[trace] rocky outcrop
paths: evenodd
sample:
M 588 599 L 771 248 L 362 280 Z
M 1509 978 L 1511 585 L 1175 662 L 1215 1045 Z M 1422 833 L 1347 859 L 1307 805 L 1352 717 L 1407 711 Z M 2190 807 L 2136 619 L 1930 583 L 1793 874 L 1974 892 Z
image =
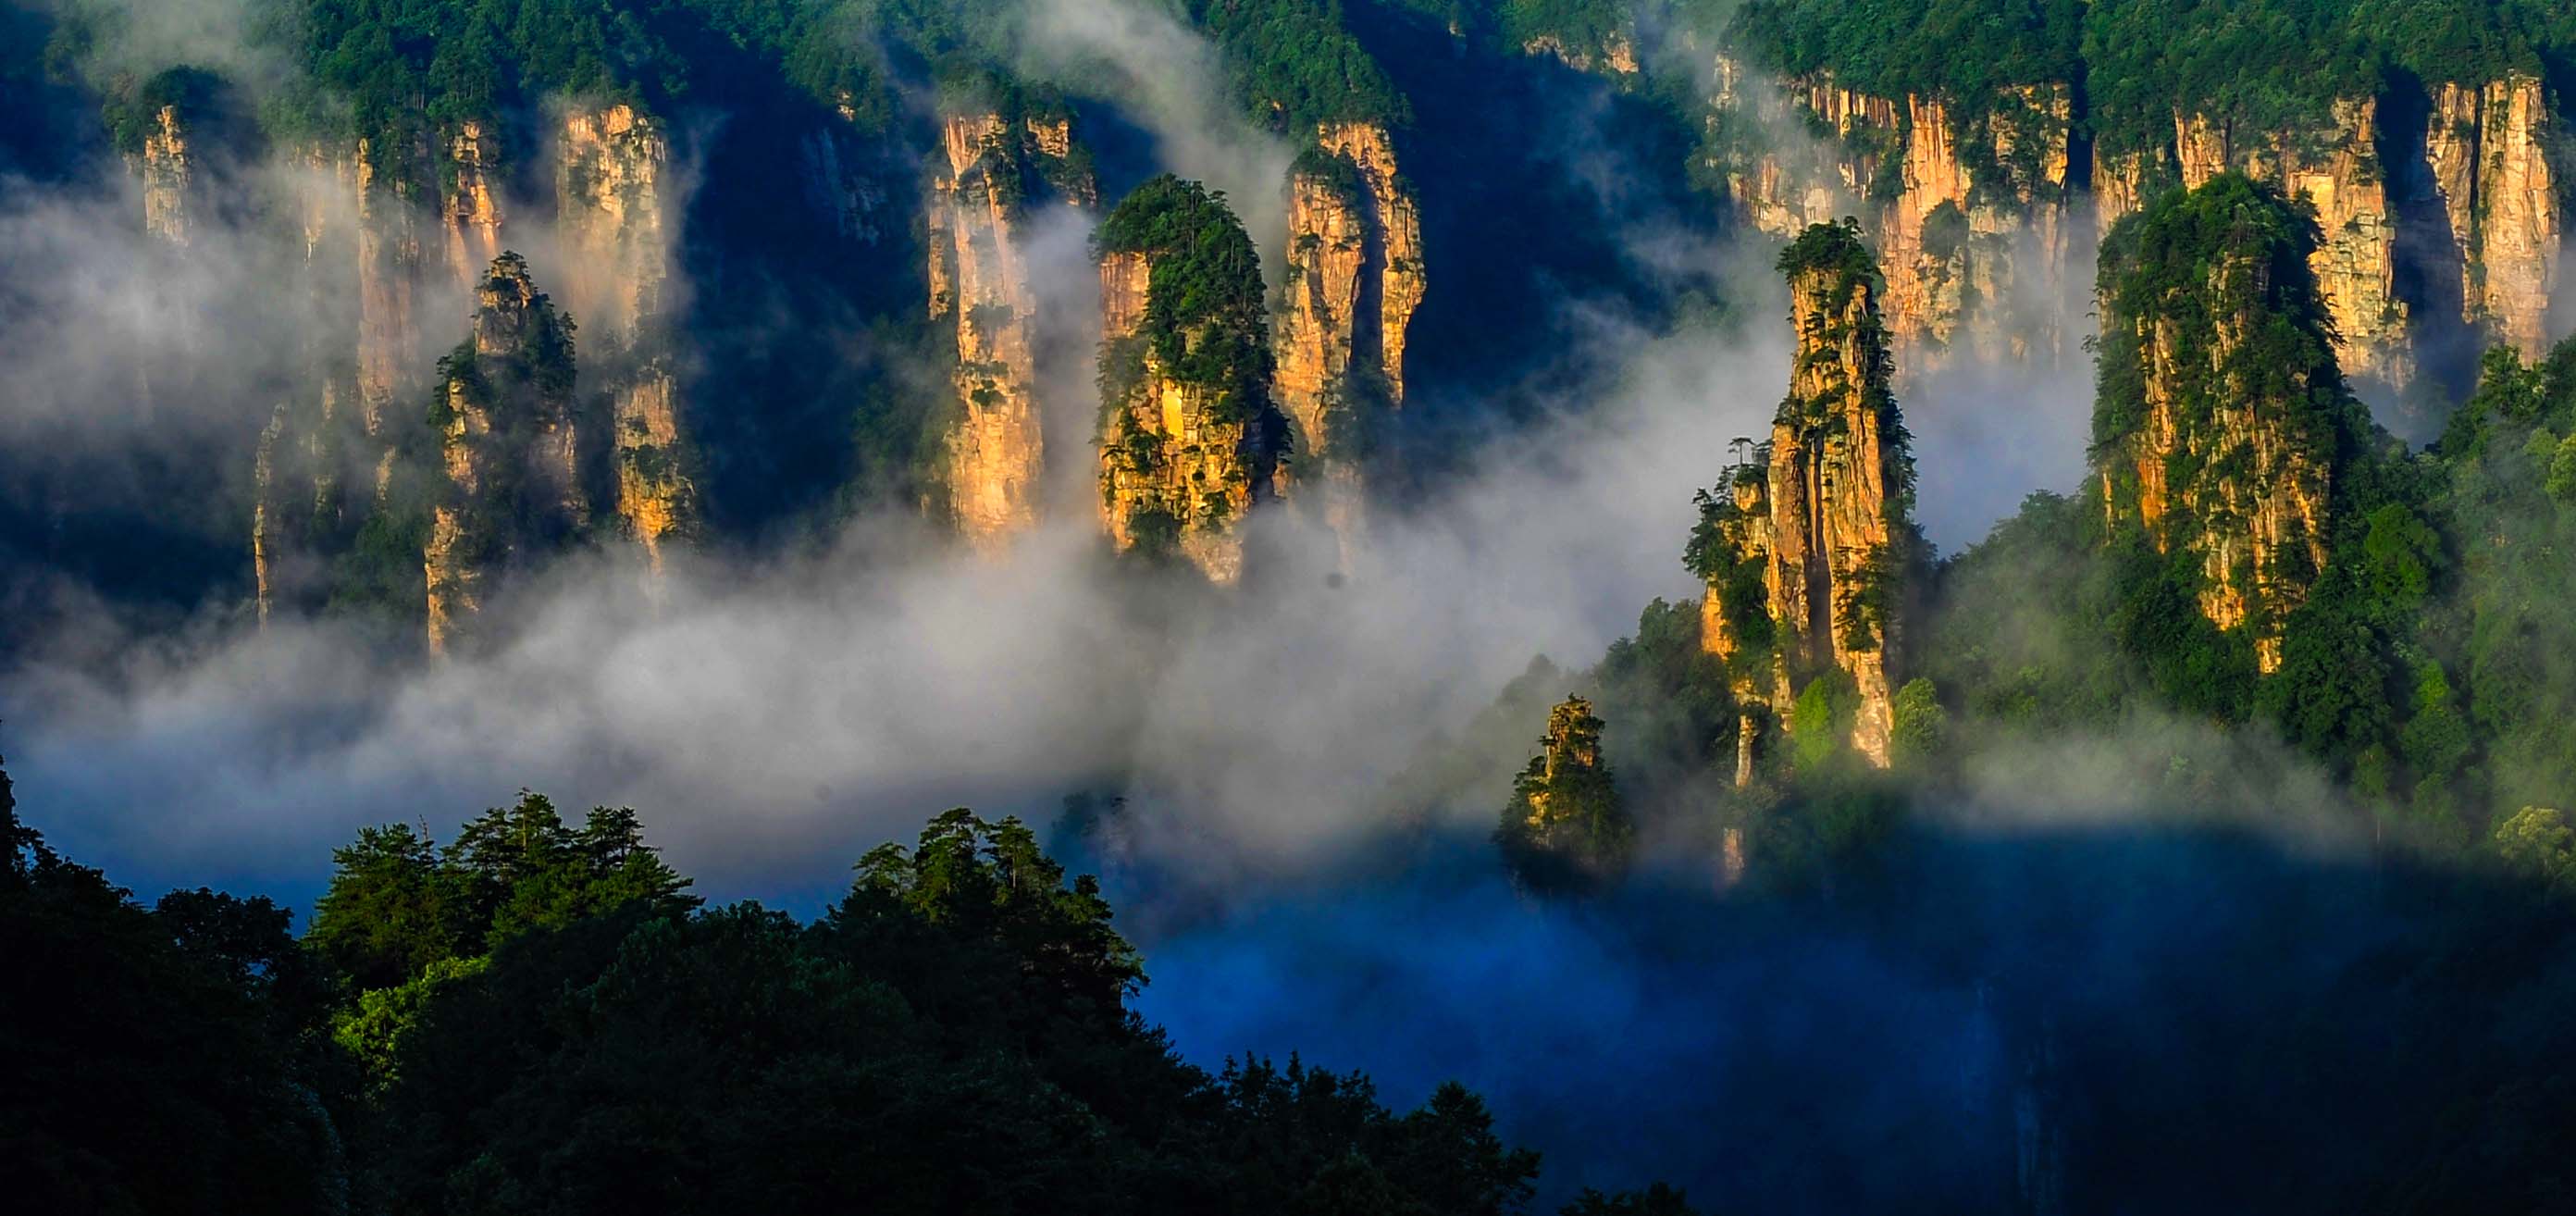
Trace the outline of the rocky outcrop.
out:
M 665 222 L 669 145 L 660 124 L 627 104 L 567 110 L 557 133 L 556 195 L 567 308 L 592 338 L 632 344 L 643 324 L 664 312 L 663 292 L 669 279 L 669 250 Z
M 669 174 L 670 146 L 661 124 L 627 104 L 567 110 L 557 136 L 557 219 L 570 311 L 582 328 L 598 387 L 612 399 L 609 445 L 615 474 L 613 512 L 658 572 L 666 539 L 693 531 L 698 503 L 670 348 L 672 236 L 667 217 L 677 204 Z
M 2094 444 L 2109 536 L 2143 536 L 2158 552 L 2187 558 L 2200 611 L 2220 629 L 2250 632 L 2257 669 L 2269 673 L 2281 664 L 2281 623 L 2305 598 L 2324 566 L 2336 453 L 2355 449 L 2366 422 L 2344 387 L 2329 342 L 2329 314 L 2313 279 L 2314 231 L 2281 194 L 2229 173 L 2192 192 L 2153 203 L 2103 254 L 2102 398 L 2097 408 Z
M 1069 121 L 1063 114 L 1022 115 L 985 110 L 950 114 L 943 122 L 942 152 L 932 168 L 927 209 L 932 322 L 954 338 L 956 421 L 947 436 L 946 488 L 959 532 L 980 550 L 996 550 L 1036 522 L 1045 452 L 1035 361 L 1037 309 L 1023 247 L 1026 214 L 1033 204 L 1059 202 L 1088 207 L 1097 196 L 1087 166 L 1075 160 Z
M 439 406 L 433 414 L 444 486 L 434 503 L 423 559 L 429 647 L 434 654 L 447 651 L 482 607 L 491 581 L 522 559 L 569 543 L 589 522 L 572 390 L 575 372 L 570 334 L 546 295 L 537 291 L 523 260 L 507 252 L 493 263 L 478 289 L 472 337 L 441 363 Z
M 612 424 L 614 428 L 615 508 L 627 534 L 643 548 L 650 568 L 658 574 L 662 568 L 665 540 L 685 537 L 695 530 L 698 513 L 697 491 L 688 467 L 689 450 L 682 441 L 677 405 L 677 382 L 665 363 L 658 360 L 635 372 L 613 397 Z
M 1347 539 L 1357 523 L 1361 468 L 1385 413 L 1401 407 L 1405 385 L 1403 363 L 1407 330 L 1425 291 L 1418 206 L 1403 187 L 1386 132 L 1372 123 L 1321 123 L 1316 145 L 1298 159 L 1289 179 L 1287 266 L 1277 318 L 1277 400 L 1292 429 L 1291 454 L 1282 469 L 1283 484 L 1315 490 L 1330 524 Z
M 1790 81 L 1763 76 L 1721 53 L 1710 123 L 1713 169 L 1742 220 L 1783 240 L 1845 215 L 1863 217 L 1886 281 L 1885 315 L 1900 363 L 1909 369 L 1936 366 L 1962 348 L 1990 357 L 2055 359 L 2063 342 L 2052 306 L 2067 252 L 2072 96 L 2063 84 L 1999 89 L 1974 119 L 1962 119 L 1952 101 L 1934 96 L 1876 97 L 1840 87 L 1829 76 Z
M 501 254 L 503 217 L 500 201 L 501 161 L 499 142 L 480 121 L 468 120 L 460 123 L 447 141 L 450 183 L 442 195 L 441 206 L 448 265 L 457 282 L 470 284 L 479 272 Z
M 2184 187 L 2197 188 L 2220 173 L 2234 171 L 2279 187 L 2287 196 L 2305 199 L 2315 208 L 2323 239 L 2309 259 L 2323 301 L 2335 324 L 2337 355 L 2346 374 L 2400 387 L 2412 380 L 2414 369 L 2407 308 L 2396 292 L 2397 213 L 2390 196 L 2391 177 L 2379 154 L 2378 102 L 2370 98 L 2348 98 L 2333 104 L 2330 120 L 2317 130 L 2246 132 L 2224 119 L 2178 113 L 2174 119 L 2176 159 Z
M 1878 302 L 1884 286 L 1856 229 L 1826 223 L 1809 228 L 1784 254 L 1780 265 L 1789 278 L 1796 339 L 1789 394 L 1780 405 L 1767 445 L 1753 449 L 1718 494 L 1703 497 L 1703 527 L 1694 537 L 1689 562 L 1708 584 L 1703 603 L 1703 647 L 1727 664 L 1739 701 L 1762 708 L 1773 723 L 1785 722 L 1798 695 L 1819 678 L 1837 674 L 1849 681 L 1852 698 L 1835 716 L 1848 718 L 1848 743 L 1881 768 L 1889 762 L 1894 674 L 1903 641 L 1902 598 L 1921 543 L 1910 518 L 1912 470 L 1903 423 L 1890 390 L 1889 339 Z M 1739 765 L 1739 780 L 1750 780 L 1750 754 Z
M 1099 380 L 1103 396 L 1100 436 L 1100 483 L 1105 524 L 1116 549 L 1181 555 L 1219 584 L 1239 578 L 1243 557 L 1240 527 L 1247 514 L 1268 499 L 1286 424 L 1271 403 L 1273 360 L 1258 256 L 1237 219 L 1199 185 L 1166 175 L 1143 184 L 1106 218 L 1100 232 L 1103 332 Z
M 2529 359 L 2540 356 L 2549 341 L 2546 324 L 2563 237 L 2559 187 L 2545 150 L 2552 122 L 2541 81 L 2524 75 L 2477 85 L 2444 83 L 2434 87 L 2424 155 L 2462 258 L 2464 319 L 2485 324 Z
M 176 105 L 163 105 L 153 115 L 153 125 L 143 136 L 140 150 L 128 157 L 128 164 L 140 185 L 144 228 L 150 234 L 176 245 L 188 245 L 192 232 L 191 196 L 195 186 L 195 172 L 190 142 Z

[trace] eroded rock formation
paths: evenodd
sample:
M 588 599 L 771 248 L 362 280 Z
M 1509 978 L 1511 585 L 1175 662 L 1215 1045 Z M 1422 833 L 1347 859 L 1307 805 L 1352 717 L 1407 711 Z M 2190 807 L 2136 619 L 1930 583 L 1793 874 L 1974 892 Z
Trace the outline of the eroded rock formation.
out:
M 1988 357 L 2055 359 L 2063 341 L 2052 305 L 2067 253 L 2072 100 L 2064 85 L 2000 89 L 1975 119 L 1959 119 L 1951 102 L 1937 97 L 1877 98 L 1841 87 L 1827 76 L 1789 82 L 1761 75 L 1721 53 L 1716 60 L 1717 89 L 1709 118 L 1717 172 L 1741 218 L 1759 230 L 1788 240 L 1812 224 L 1861 215 L 1886 280 L 1885 314 L 1893 345 L 1907 368 L 1935 366 L 1963 347 Z
M 190 243 L 192 229 L 191 196 L 196 182 L 191 147 L 177 105 L 164 105 L 154 114 L 154 125 L 144 136 L 140 150 L 127 160 L 140 185 L 145 231 L 178 246 Z
M 501 157 L 498 139 L 480 121 L 468 120 L 460 123 L 447 142 L 447 156 L 452 169 L 451 183 L 442 195 L 441 206 L 449 267 L 459 283 L 471 283 L 477 274 L 502 252 Z
M 2538 357 L 2548 343 L 2546 324 L 2563 237 L 2559 187 L 2545 151 L 2552 121 L 2540 79 L 2516 76 L 2476 86 L 2447 83 L 2435 86 L 2424 154 L 2460 252 L 2466 319 L 2484 323 L 2528 358 Z
M 1327 521 L 1348 539 L 1361 502 L 1361 472 L 1385 413 L 1400 408 L 1404 393 L 1403 362 L 1407 329 L 1425 291 L 1418 205 L 1403 189 L 1387 133 L 1373 123 L 1321 123 L 1316 145 L 1301 156 L 1290 175 L 1287 265 L 1277 323 L 1277 400 L 1292 429 L 1291 454 L 1282 467 L 1281 482 L 1320 497 Z
M 575 370 L 571 336 L 548 297 L 537 290 L 522 259 L 507 252 L 493 263 L 478 289 L 471 338 L 441 362 L 439 406 L 433 413 L 444 483 L 434 502 L 423 560 L 427 608 L 427 640 L 433 654 L 448 650 L 484 603 L 489 582 L 525 556 L 562 546 L 588 523 L 573 398 Z
M 1088 164 L 1076 157 L 1068 117 L 1060 112 L 1023 114 L 989 109 L 950 114 L 943 122 L 943 153 L 932 169 L 928 203 L 930 310 L 933 323 L 954 336 L 957 420 L 947 436 L 946 488 L 957 528 L 977 548 L 995 549 L 1032 525 L 1037 518 L 1045 453 L 1036 371 L 1036 306 L 1024 249 L 1026 217 L 1033 206 L 1059 202 L 1087 207 L 1097 199 Z
M 1779 407 L 1768 443 L 1752 450 L 1717 495 L 1707 498 L 1689 559 L 1708 585 L 1703 602 L 1703 647 L 1727 664 L 1739 701 L 1776 723 L 1787 723 L 1795 700 L 1816 680 L 1832 676 L 1848 681 L 1848 743 L 1882 768 L 1889 762 L 1894 674 L 1903 641 L 1902 602 L 1920 543 L 1911 519 L 1912 469 L 1903 423 L 1890 390 L 1889 337 L 1878 306 L 1883 284 L 1857 231 L 1843 224 L 1810 227 L 1783 255 L 1797 334 L 1789 394 Z M 1766 724 L 1749 714 L 1742 726 L 1748 738 Z M 1744 753 L 1738 780 L 1750 780 L 1752 755 Z
M 697 500 L 670 352 L 672 236 L 667 215 L 677 205 L 669 177 L 670 146 L 661 124 L 627 104 L 567 110 L 558 134 L 557 215 L 571 313 L 582 327 L 597 385 L 612 400 L 609 444 L 615 469 L 613 510 L 658 570 L 666 538 L 694 527 Z
M 1271 403 L 1273 360 L 1258 256 L 1235 216 L 1200 186 L 1166 175 L 1143 184 L 1108 216 L 1099 233 L 1104 330 L 1099 376 L 1104 401 L 1100 435 L 1100 483 L 1105 523 L 1116 549 L 1179 554 L 1220 584 L 1240 577 L 1243 556 L 1240 524 L 1269 495 L 1286 425 Z
M 2367 421 L 2344 387 L 2328 340 L 2329 315 L 2311 269 L 2319 235 L 2281 193 L 2228 173 L 2188 195 L 2167 196 L 2122 230 L 2103 249 L 2101 379 L 2093 439 L 2107 524 L 2113 540 L 2141 535 L 2158 554 L 2177 560 L 2203 614 L 2221 630 L 2247 630 L 2261 672 L 2280 666 L 2282 621 L 2302 602 L 2325 565 L 2332 482 L 2338 454 L 2356 448 Z
M 2396 293 L 2397 214 L 2391 198 L 2391 177 L 2379 154 L 2378 102 L 2368 97 L 2336 101 L 2330 121 L 2319 129 L 2290 132 L 2245 132 L 2226 120 L 2197 115 L 2175 116 L 2175 145 L 2182 185 L 2195 189 L 2222 172 L 2235 171 L 2276 186 L 2290 197 L 2306 199 L 2316 210 L 2323 238 L 2309 259 L 2321 298 L 2335 324 L 2338 358 L 2345 373 L 2401 387 L 2414 377 L 2414 361 L 2406 306 Z

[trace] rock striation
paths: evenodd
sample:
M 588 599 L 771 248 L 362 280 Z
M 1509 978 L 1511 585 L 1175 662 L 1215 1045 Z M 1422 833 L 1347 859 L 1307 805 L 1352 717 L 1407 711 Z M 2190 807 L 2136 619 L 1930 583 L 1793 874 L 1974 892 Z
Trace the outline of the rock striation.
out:
M 1045 447 L 1036 371 L 1037 305 L 1029 280 L 1024 229 L 1032 206 L 1060 204 L 1090 208 L 1098 197 L 1087 158 L 1077 155 L 1068 115 L 1061 111 L 1023 112 L 1014 107 L 951 112 L 942 123 L 942 148 L 931 165 L 927 204 L 931 321 L 954 341 L 956 417 L 945 438 L 947 499 L 959 533 L 980 550 L 994 551 L 1033 525 L 1038 516 Z
M 2424 156 L 2458 250 L 2465 320 L 2484 324 L 2528 358 L 2540 357 L 2548 343 L 2547 322 L 2564 236 L 2559 182 L 2546 150 L 2555 135 L 2542 81 L 2528 76 L 2514 76 L 2474 86 L 2447 82 L 2434 88 Z
M 1425 291 L 1418 206 L 1401 181 L 1387 131 L 1375 123 L 1320 123 L 1316 143 L 1294 163 L 1289 179 L 1287 265 L 1276 323 L 1277 401 L 1291 428 L 1290 454 L 1280 470 L 1283 486 L 1314 490 L 1329 524 L 1348 540 L 1358 523 L 1364 469 L 1386 414 L 1401 407 L 1405 389 L 1403 361 L 1408 327 Z
M 1893 349 L 1907 368 L 1935 367 L 1963 349 L 1988 358 L 2055 360 L 2064 352 L 2053 306 L 2070 239 L 2072 94 L 2063 84 L 2000 88 L 1971 119 L 1948 99 L 1927 96 L 1875 97 L 1842 87 L 1828 75 L 1790 81 L 1763 74 L 1722 53 L 1716 57 L 1708 165 L 1743 223 L 1784 240 L 1844 216 L 1862 217 L 1886 283 L 1885 315 Z
M 2244 631 L 2263 673 L 2280 666 L 2282 620 L 2304 600 L 2324 567 L 2336 462 L 2362 445 L 2367 419 L 2345 388 L 2331 348 L 2331 314 L 2318 289 L 2312 260 L 2321 241 L 2315 225 L 2278 191 L 2231 172 L 2186 195 L 2169 195 L 2113 232 L 2102 254 L 2101 388 L 2093 430 L 2098 482 L 2111 540 L 2142 539 L 2177 571 L 2205 617 L 2221 631 Z
M 1750 781 L 1754 737 L 1788 721 L 1795 699 L 1812 682 L 1831 675 L 1850 684 L 1848 744 L 1875 765 L 1887 766 L 1893 725 L 1892 693 L 1905 636 L 1903 614 L 1907 583 L 1922 546 L 1911 518 L 1913 472 L 1906 433 L 1890 387 L 1890 340 L 1878 303 L 1884 286 L 1858 230 L 1842 223 L 1809 227 L 1783 254 L 1796 333 L 1790 388 L 1765 445 L 1749 446 L 1721 490 L 1703 496 L 1703 517 L 1687 559 L 1708 586 L 1702 609 L 1703 648 L 1726 664 L 1739 703 L 1748 709 L 1740 741 L 1739 783 Z

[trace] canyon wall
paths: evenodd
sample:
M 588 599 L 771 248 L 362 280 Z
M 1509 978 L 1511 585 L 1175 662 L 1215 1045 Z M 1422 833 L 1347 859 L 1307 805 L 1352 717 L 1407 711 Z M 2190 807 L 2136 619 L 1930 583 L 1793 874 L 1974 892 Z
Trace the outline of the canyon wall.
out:
M 1785 241 L 1813 224 L 1861 216 L 1886 281 L 1885 317 L 1899 364 L 1909 372 L 1938 366 L 1963 350 L 1990 358 L 2056 361 L 2066 341 L 2054 304 L 2069 245 L 2071 93 L 2063 85 L 2001 89 L 1975 120 L 1961 120 L 1948 100 L 1926 96 L 1874 97 L 1839 86 L 1828 76 L 1788 81 L 1753 71 L 1722 53 L 1716 57 L 1710 164 L 1742 222 Z
M 2054 327 L 2055 284 L 2091 238 L 2165 189 L 2196 187 L 2223 171 L 2241 172 L 2311 201 L 2325 237 L 2311 262 L 2336 327 L 2338 356 L 2347 375 L 2402 390 L 2418 376 L 2425 342 L 2444 342 L 2449 317 L 2421 315 L 2430 302 L 2461 296 L 2460 319 L 2531 354 L 2543 349 L 2563 236 L 2563 188 L 2549 156 L 2555 122 L 2542 81 L 2530 77 L 2430 86 L 2431 117 L 2423 134 L 2387 129 L 2383 96 L 2343 97 L 2314 122 L 2255 130 L 2223 115 L 2173 112 L 2168 137 L 2075 162 L 2073 91 L 2061 83 L 2003 89 L 1974 121 L 1957 121 L 1955 98 L 1872 96 L 1841 87 L 1828 75 L 1783 80 L 1718 54 L 1709 115 L 1709 164 L 1741 221 L 1784 240 L 1807 225 L 1851 214 L 1861 217 L 1888 281 L 1887 316 L 1901 372 L 1937 366 L 1961 348 L 2017 361 L 2065 354 L 2069 335 Z M 2449 247 L 2411 250 L 2400 235 L 2405 208 L 2422 196 L 2450 219 Z M 2410 276 L 2453 279 L 2454 286 L 2409 290 Z

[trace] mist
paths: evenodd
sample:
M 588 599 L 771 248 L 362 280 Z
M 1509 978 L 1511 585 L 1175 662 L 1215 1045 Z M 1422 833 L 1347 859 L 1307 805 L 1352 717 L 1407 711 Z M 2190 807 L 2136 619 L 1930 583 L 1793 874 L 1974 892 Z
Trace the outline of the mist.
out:
M 1968 740 L 1958 780 L 1922 801 L 1882 871 L 1836 892 L 1723 888 L 1710 858 L 1676 847 L 1601 901 L 1542 903 L 1509 886 L 1484 839 L 1511 786 L 1507 767 L 1422 804 L 1402 782 L 1544 654 L 1573 682 L 1651 599 L 1698 596 L 1679 554 L 1733 438 L 1766 435 L 1789 374 L 1785 299 L 1764 240 L 1665 222 L 1598 135 L 1607 101 L 1534 135 L 1616 226 L 1619 268 L 1668 293 L 1722 283 L 1731 322 L 1661 326 L 1595 294 L 1549 294 L 1550 363 L 1609 369 L 1526 418 L 1455 425 L 1423 490 L 1377 509 L 1347 548 L 1296 509 L 1255 512 L 1244 585 L 1221 589 L 1108 555 L 1095 512 L 1097 284 L 1084 212 L 1046 208 L 1024 225 L 1048 446 L 1045 523 L 998 556 L 966 554 L 906 505 L 867 508 L 804 545 L 674 552 L 660 576 L 617 545 L 565 558 L 488 606 L 489 646 L 435 662 L 394 654 L 360 624 L 286 616 L 254 629 L 233 600 L 209 600 L 184 621 L 128 614 L 68 580 L 50 582 L 45 630 L 0 667 L 0 745 L 25 813 L 59 849 L 144 892 L 207 883 L 311 907 L 334 848 L 367 824 L 417 821 L 437 836 L 528 787 L 567 807 L 631 805 L 698 894 L 819 911 L 861 854 L 955 805 L 1051 825 L 1071 794 L 1123 799 L 1114 842 L 1056 834 L 1058 852 L 1100 871 L 1155 980 L 1136 1006 L 1198 1064 L 1255 1051 L 1370 1072 L 1398 1107 L 1455 1078 L 1487 1097 L 1506 1136 L 1550 1154 L 1546 1195 L 1672 1179 L 1713 1210 L 1996 1209 L 2070 1176 L 2131 1188 L 2143 1210 L 2282 1195 L 2263 1170 L 2337 1192 L 2324 1136 L 2285 1130 L 2274 1162 L 2194 1121 L 2211 1102 L 2280 1114 L 2316 1096 L 2253 1067 L 2408 927 L 2446 878 L 2423 860 L 2360 838 L 2333 780 L 2274 744 L 2147 712 L 2086 734 Z M 111 169 L 69 190 L 0 185 L 0 357 L 13 368 L 0 433 L 13 452 L 193 455 L 202 477 L 245 477 L 244 451 L 319 347 L 349 341 L 350 288 L 284 292 L 306 250 L 274 235 L 275 205 L 213 214 L 177 249 L 136 232 L 134 186 Z M 2020 304 L 2052 315 L 2066 358 L 2008 367 L 1965 356 L 1901 385 L 1927 534 L 1946 552 L 1972 544 L 2031 491 L 2079 484 L 2092 407 L 2081 284 L 2049 282 Z M 1036 0 L 1026 13 L 1025 67 L 1119 103 L 1153 138 L 1158 165 L 1222 189 L 1276 272 L 1289 146 L 1241 116 L 1208 42 L 1160 12 L 1122 0 Z M 509 239 L 562 302 L 596 275 L 554 244 L 543 200 L 508 198 Z M 2322 1073 L 2381 1065 L 2379 1027 L 2426 1015 L 2392 996 L 2317 1034 Z M 678 230 L 713 118 L 686 131 L 673 169 L 666 301 L 690 300 Z M 237 6 L 155 8 L 126 55 L 193 45 Z M 425 351 L 462 336 L 468 301 L 432 273 L 416 312 Z M 2395 1126 L 2428 1055 L 2338 1121 Z M 287 164 L 242 167 L 266 200 L 332 195 Z M 889 357 L 836 331 L 826 357 Z M 166 491 L 141 474 L 100 494 Z

